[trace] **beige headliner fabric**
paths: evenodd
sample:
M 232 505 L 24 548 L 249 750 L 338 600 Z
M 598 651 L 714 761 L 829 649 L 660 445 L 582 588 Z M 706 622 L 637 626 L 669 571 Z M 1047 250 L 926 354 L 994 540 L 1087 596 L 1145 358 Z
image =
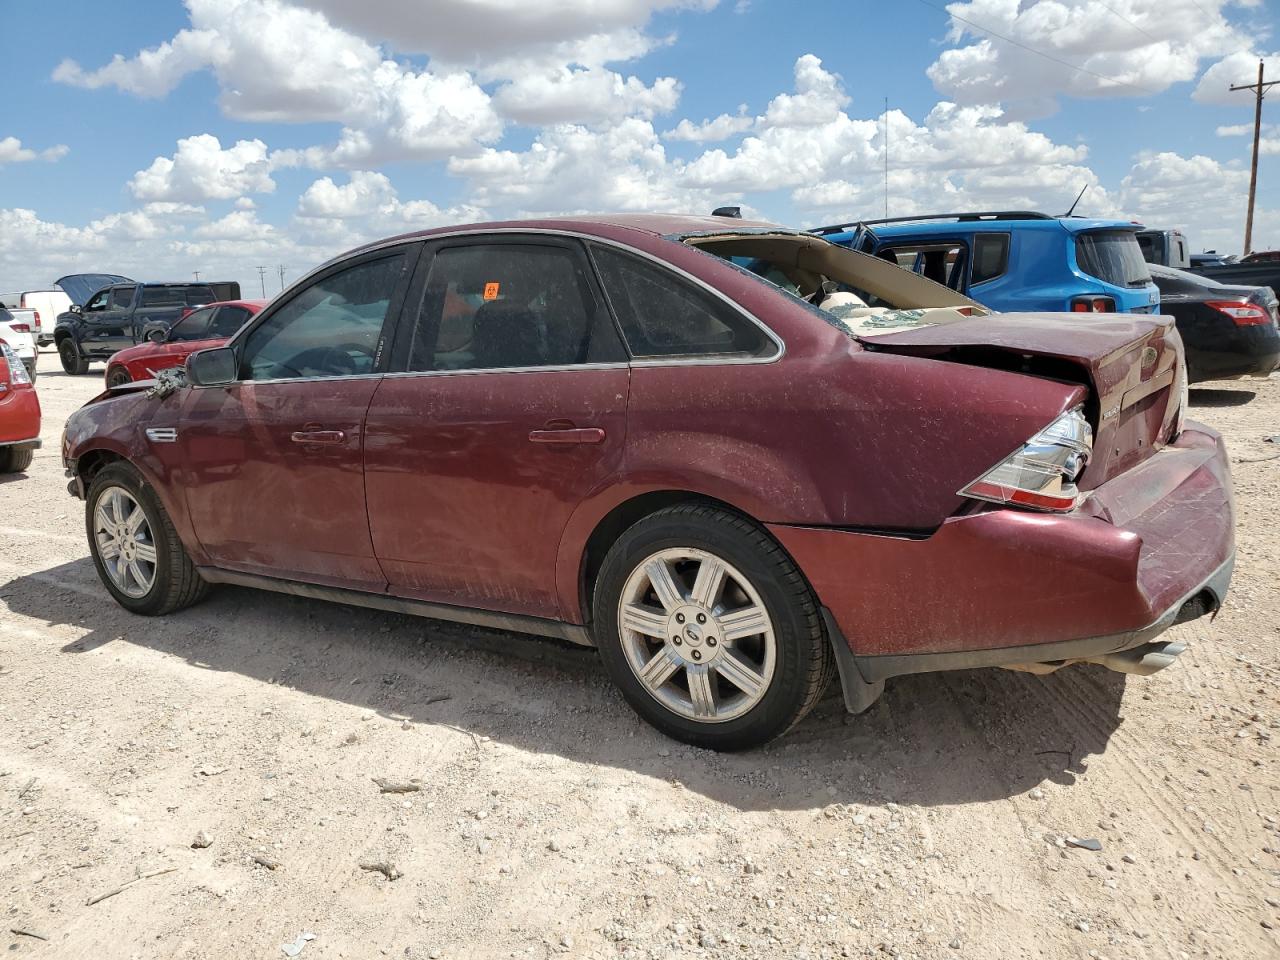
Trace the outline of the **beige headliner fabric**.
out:
M 849 284 L 899 308 L 972 307 L 984 314 L 991 312 L 974 301 L 949 288 L 887 261 L 837 245 L 819 237 L 800 234 L 744 234 L 726 233 L 722 235 L 689 237 L 685 243 L 721 256 L 759 257 L 799 270 L 808 282 L 802 287 L 816 289 L 818 276 Z

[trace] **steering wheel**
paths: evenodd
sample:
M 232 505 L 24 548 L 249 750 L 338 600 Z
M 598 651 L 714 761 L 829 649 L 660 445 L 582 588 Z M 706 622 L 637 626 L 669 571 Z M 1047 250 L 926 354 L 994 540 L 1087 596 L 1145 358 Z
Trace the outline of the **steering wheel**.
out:
M 311 348 L 291 357 L 289 364 L 278 364 L 296 373 L 300 376 L 315 375 L 353 375 L 359 372 L 354 360 L 344 348 L 352 345 L 337 345 Z

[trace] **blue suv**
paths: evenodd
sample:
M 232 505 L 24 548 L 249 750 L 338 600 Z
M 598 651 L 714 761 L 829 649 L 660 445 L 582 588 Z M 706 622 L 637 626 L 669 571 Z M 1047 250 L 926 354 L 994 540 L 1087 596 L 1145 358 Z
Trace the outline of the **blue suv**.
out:
M 835 243 L 887 259 L 961 292 L 994 310 L 1025 312 L 1059 311 L 1080 312 L 1159 313 L 1160 294 L 1148 270 L 1136 233 L 1144 227 L 1129 222 L 1060 217 L 1025 211 L 937 214 L 820 227 L 812 231 Z

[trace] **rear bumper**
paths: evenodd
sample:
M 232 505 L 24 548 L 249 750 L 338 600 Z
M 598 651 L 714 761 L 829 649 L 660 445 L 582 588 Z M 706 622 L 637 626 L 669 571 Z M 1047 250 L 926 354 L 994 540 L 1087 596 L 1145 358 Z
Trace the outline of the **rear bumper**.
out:
M 1184 337 L 1189 381 L 1195 383 L 1208 380 L 1247 376 L 1267 376 L 1280 366 L 1280 333 L 1274 326 L 1266 325 L 1239 327 L 1224 324 L 1222 328 L 1199 332 L 1196 337 Z
M 840 634 L 864 681 L 926 671 L 1092 658 L 1145 645 L 1175 622 L 1215 611 L 1225 598 L 1234 559 L 1234 512 L 1228 461 L 1221 437 L 1207 427 L 1189 423 L 1178 441 L 1094 491 L 1071 515 L 1046 515 L 999 508 L 948 520 L 931 537 L 916 539 L 824 529 L 771 526 L 772 532 L 800 565 L 830 616 L 829 629 Z

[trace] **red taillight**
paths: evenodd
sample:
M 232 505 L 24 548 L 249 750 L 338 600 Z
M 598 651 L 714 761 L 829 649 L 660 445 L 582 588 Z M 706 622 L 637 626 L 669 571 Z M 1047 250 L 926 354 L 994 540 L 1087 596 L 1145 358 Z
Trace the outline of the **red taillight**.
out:
M 1081 297 L 1073 300 L 1071 306 L 1071 312 L 1094 313 L 1106 313 L 1115 312 L 1116 308 L 1115 302 L 1112 298 L 1104 297 Z
M 31 329 L 30 325 L 25 323 L 13 323 L 9 326 L 14 332 L 23 333 L 30 333 Z
M 1271 323 L 1272 319 L 1268 311 L 1262 306 L 1242 301 L 1209 301 L 1205 305 L 1230 317 L 1237 326 L 1267 325 Z

